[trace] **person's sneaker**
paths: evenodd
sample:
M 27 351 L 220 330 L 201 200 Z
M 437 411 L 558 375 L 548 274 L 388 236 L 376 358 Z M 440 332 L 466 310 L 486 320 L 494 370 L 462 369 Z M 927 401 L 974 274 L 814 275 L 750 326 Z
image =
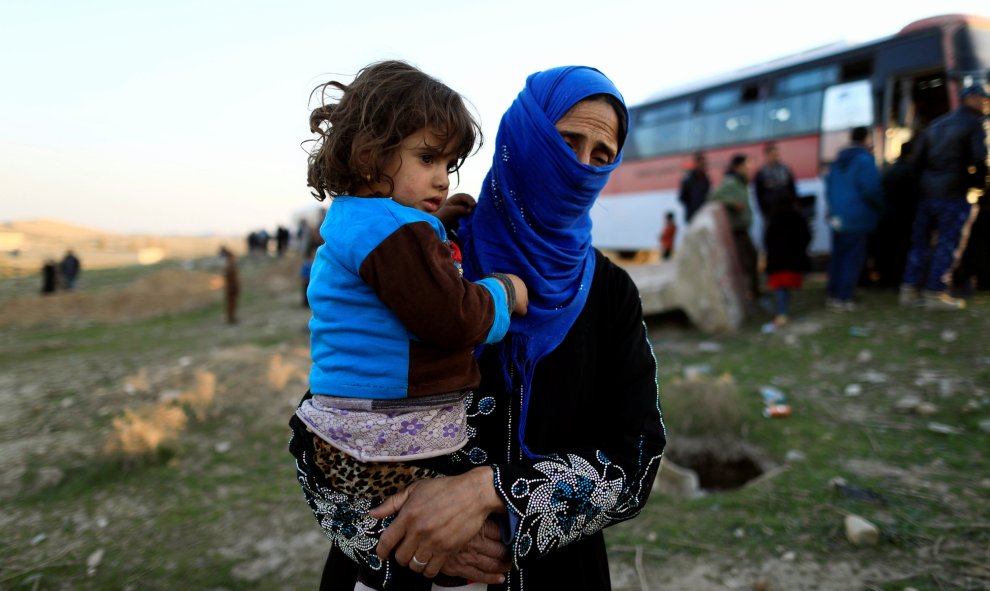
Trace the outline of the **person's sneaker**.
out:
M 951 297 L 947 292 L 926 292 L 924 298 L 924 305 L 927 310 L 959 310 L 966 308 L 966 301 L 962 299 Z
M 844 312 L 858 310 L 858 305 L 851 300 L 845 300 L 834 298 L 828 298 L 826 301 L 826 307 L 831 310 Z
M 915 307 L 924 304 L 924 301 L 918 289 L 911 285 L 904 285 L 900 288 L 898 300 L 899 305 L 903 307 Z

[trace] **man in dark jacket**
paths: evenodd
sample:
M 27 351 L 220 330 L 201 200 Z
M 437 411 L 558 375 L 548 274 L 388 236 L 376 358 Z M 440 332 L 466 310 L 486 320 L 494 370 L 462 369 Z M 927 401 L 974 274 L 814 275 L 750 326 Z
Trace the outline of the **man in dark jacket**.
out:
M 870 252 L 873 257 L 877 288 L 897 290 L 901 285 L 906 264 L 907 255 L 911 245 L 911 232 L 919 198 L 917 174 L 911 161 L 913 142 L 907 141 L 902 144 L 899 158 L 883 172 L 881 178 L 884 200 L 884 210 L 876 230 L 870 238 Z
M 689 222 L 697 211 L 703 206 L 707 199 L 711 186 L 706 170 L 706 161 L 703 153 L 699 152 L 694 155 L 694 167 L 684 175 L 680 186 L 679 199 L 685 210 L 685 221 Z
M 770 218 L 777 209 L 789 210 L 793 208 L 793 203 L 797 196 L 794 177 L 790 169 L 781 162 L 779 156 L 779 149 L 775 142 L 770 142 L 764 147 L 765 162 L 754 178 L 754 186 L 757 204 L 765 224 L 768 224 Z
M 832 229 L 832 247 L 828 270 L 827 297 L 827 307 L 838 310 L 850 310 L 854 308 L 853 294 L 865 260 L 868 236 L 876 227 L 883 205 L 879 172 L 869 145 L 869 130 L 864 127 L 857 127 L 851 131 L 851 145 L 840 152 L 830 167 L 826 181 L 826 195 L 829 211 L 829 224 Z
M 983 118 L 990 110 L 990 93 L 981 85 L 971 85 L 962 90 L 958 108 L 932 122 L 921 135 L 914 163 L 920 175 L 921 198 L 912 231 L 912 244 L 902 285 L 900 301 L 902 305 L 913 305 L 920 302 L 928 309 L 959 309 L 965 307 L 965 301 L 949 296 L 947 282 L 957 261 L 961 235 L 973 208 L 966 196 L 970 189 L 984 187 L 987 170 L 987 149 Z M 938 237 L 933 251 L 930 242 L 930 230 L 937 228 Z M 922 273 L 927 260 L 929 264 L 927 276 Z M 920 298 L 919 289 L 924 290 L 924 299 Z

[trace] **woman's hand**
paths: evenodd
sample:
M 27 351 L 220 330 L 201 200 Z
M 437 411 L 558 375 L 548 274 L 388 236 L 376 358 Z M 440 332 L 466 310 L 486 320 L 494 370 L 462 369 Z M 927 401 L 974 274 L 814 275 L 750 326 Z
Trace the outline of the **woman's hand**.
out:
M 393 553 L 397 562 L 428 577 L 436 576 L 452 556 L 460 552 L 482 529 L 489 514 L 505 512 L 505 507 L 495 491 L 491 467 L 478 467 L 462 475 L 416 481 L 401 492 L 388 498 L 369 514 L 378 519 L 397 513 L 396 517 L 381 536 L 377 546 L 377 555 L 384 561 Z
M 483 525 L 482 531 L 471 540 L 467 544 L 460 552 L 452 556 L 445 562 L 442 573 L 452 576 L 456 576 L 486 584 L 500 584 L 505 582 L 505 574 L 511 567 L 509 547 L 502 542 L 500 529 L 497 523 L 491 519 L 487 519 Z
M 463 217 L 471 213 L 476 205 L 476 200 L 468 194 L 464 193 L 458 193 L 447 198 L 433 215 L 439 219 L 445 228 L 450 228 L 455 224 Z

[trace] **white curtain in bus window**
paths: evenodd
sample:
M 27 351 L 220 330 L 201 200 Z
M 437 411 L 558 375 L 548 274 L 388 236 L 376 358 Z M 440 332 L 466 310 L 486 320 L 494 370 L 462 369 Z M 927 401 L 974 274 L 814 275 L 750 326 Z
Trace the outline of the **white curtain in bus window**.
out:
M 872 86 L 870 80 L 862 80 L 833 86 L 826 89 L 823 103 L 822 114 L 821 157 L 823 162 L 831 162 L 842 147 L 848 143 L 849 129 L 862 126 L 869 127 L 873 124 L 873 107 Z

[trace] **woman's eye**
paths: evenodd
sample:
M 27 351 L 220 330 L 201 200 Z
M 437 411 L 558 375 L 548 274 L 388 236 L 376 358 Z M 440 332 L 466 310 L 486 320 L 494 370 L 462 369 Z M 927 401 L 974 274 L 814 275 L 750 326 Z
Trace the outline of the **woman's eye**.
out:
M 433 155 L 431 154 L 424 154 L 420 156 L 421 160 L 424 164 L 431 164 L 433 161 Z

